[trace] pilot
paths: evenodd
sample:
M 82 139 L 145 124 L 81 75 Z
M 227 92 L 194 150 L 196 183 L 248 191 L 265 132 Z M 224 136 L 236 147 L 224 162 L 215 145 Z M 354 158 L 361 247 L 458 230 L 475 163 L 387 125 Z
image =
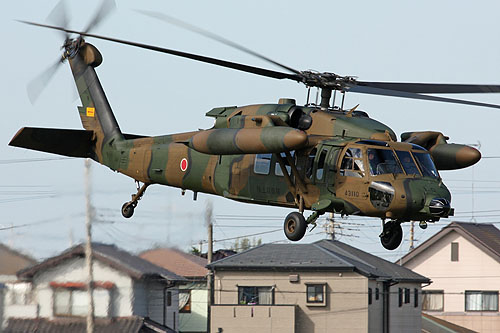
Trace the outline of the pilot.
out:
M 377 175 L 377 168 L 379 163 L 377 159 L 373 150 L 369 150 L 368 154 L 368 158 L 370 167 L 370 171 L 372 175 Z

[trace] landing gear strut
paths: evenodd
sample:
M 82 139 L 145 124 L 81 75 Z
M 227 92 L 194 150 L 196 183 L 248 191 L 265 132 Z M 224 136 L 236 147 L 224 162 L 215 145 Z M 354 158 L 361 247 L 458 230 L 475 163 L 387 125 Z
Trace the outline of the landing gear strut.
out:
M 137 192 L 136 194 L 132 194 L 132 200 L 128 202 L 124 203 L 121 210 L 123 217 L 128 218 L 132 217 L 134 213 L 135 207 L 137 206 L 138 202 L 142 197 L 147 188 L 150 184 L 148 183 L 144 183 L 141 187 L 139 182 L 137 180 L 136 182 L 137 188 Z
M 396 221 L 390 221 L 388 222 L 383 222 L 383 230 L 380 235 L 380 239 L 383 247 L 389 250 L 393 250 L 397 248 L 401 244 L 403 233 L 400 222 Z

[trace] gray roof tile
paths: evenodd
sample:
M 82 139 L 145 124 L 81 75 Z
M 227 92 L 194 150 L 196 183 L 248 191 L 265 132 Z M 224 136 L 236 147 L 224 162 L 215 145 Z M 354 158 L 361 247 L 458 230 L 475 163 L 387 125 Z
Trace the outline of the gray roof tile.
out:
M 356 271 L 368 277 L 380 279 L 390 279 L 400 281 L 415 281 L 428 282 L 429 279 L 410 270 L 360 250 L 338 241 L 323 240 L 310 244 L 265 244 L 230 257 L 225 258 L 208 265 L 216 270 L 241 270 L 245 269 L 254 270 L 323 270 L 346 271 Z

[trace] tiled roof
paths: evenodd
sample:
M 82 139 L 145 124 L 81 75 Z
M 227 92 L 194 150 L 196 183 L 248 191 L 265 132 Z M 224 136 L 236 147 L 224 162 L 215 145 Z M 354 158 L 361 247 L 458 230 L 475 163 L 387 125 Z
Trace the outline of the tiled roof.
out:
M 205 267 L 207 264 L 207 260 L 203 258 L 174 249 L 166 248 L 160 248 L 143 252 L 138 256 L 156 265 L 164 268 L 178 275 L 189 278 L 200 277 L 205 277 L 209 271 Z
M 403 265 L 427 249 L 445 236 L 452 232 L 456 232 L 473 243 L 479 248 L 499 262 L 500 262 L 500 230 L 490 223 L 452 222 L 443 228 L 437 233 L 403 257 L 399 260 Z
M 391 279 L 397 281 L 413 281 L 428 282 L 429 279 L 410 270 L 360 250 L 338 241 L 322 240 L 311 244 L 265 244 L 233 256 L 222 259 L 207 266 L 212 267 L 216 270 L 245 270 L 294 270 L 298 271 L 311 270 L 354 271 L 371 278 Z
M 8 247 L 0 243 L 0 263 L 1 261 L 0 270 L 0 275 L 15 275 L 17 271 L 21 269 L 34 264 L 36 260 L 11 248 Z
M 86 322 L 85 318 L 69 318 L 49 320 L 47 319 L 26 319 L 10 318 L 4 333 L 65 333 L 69 332 L 74 333 L 86 333 Z M 138 317 L 124 317 L 109 319 L 96 319 L 94 333 L 175 333 L 175 331 L 167 327 L 161 325 L 146 318 Z
M 160 276 L 165 279 L 175 281 L 184 281 L 184 278 L 166 269 L 153 264 L 152 263 L 137 256 L 129 253 L 113 245 L 98 243 L 92 243 L 93 254 L 94 258 L 116 269 L 124 272 L 136 279 L 142 279 L 151 276 Z M 30 278 L 39 271 L 55 266 L 68 259 L 76 257 L 83 257 L 85 252 L 85 248 L 84 244 L 79 244 L 63 252 L 59 255 L 48 259 L 38 264 L 22 270 L 17 273 L 18 277 L 23 278 Z

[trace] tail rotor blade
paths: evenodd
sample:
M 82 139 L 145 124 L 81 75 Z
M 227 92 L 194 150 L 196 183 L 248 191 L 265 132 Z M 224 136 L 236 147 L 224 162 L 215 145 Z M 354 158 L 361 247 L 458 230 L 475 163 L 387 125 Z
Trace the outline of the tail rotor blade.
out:
M 34 104 L 42 92 L 53 77 L 59 67 L 63 63 L 59 60 L 53 64 L 42 72 L 30 82 L 27 86 L 27 91 L 30 102 Z
M 114 1 L 115 0 L 103 0 L 99 8 L 96 12 L 94 16 L 87 26 L 83 31 L 85 33 L 89 32 L 91 30 L 96 28 L 104 19 L 106 17 L 113 11 L 116 9 L 116 5 Z
M 53 9 L 49 15 L 48 15 L 46 20 L 49 22 L 53 23 L 54 25 L 64 27 L 68 27 L 69 23 L 69 18 L 67 13 L 65 4 L 65 0 L 61 0 Z M 65 32 L 61 32 L 60 34 L 61 34 L 64 40 L 66 40 L 69 36 L 69 34 Z

